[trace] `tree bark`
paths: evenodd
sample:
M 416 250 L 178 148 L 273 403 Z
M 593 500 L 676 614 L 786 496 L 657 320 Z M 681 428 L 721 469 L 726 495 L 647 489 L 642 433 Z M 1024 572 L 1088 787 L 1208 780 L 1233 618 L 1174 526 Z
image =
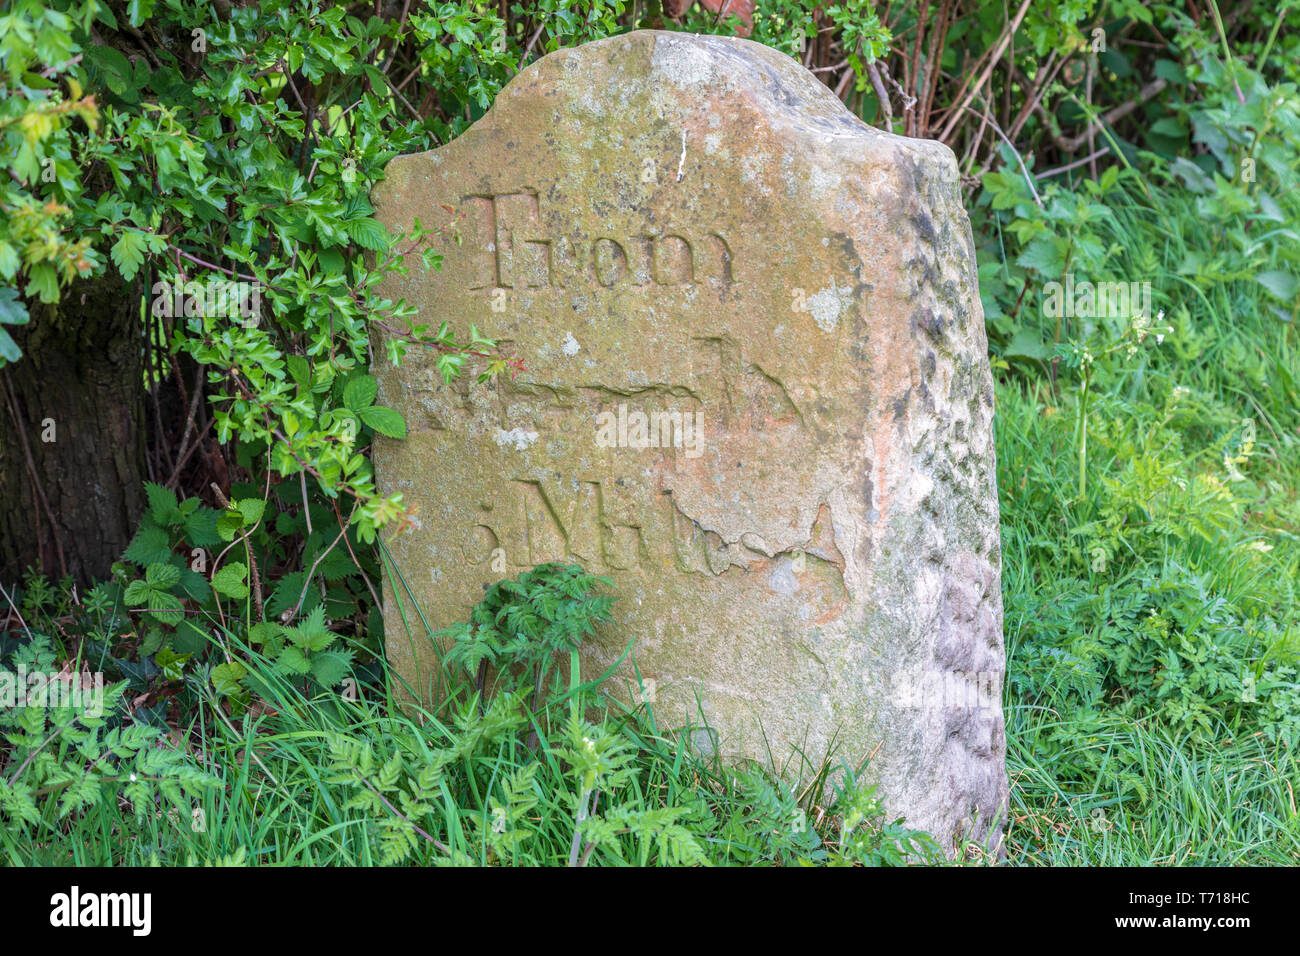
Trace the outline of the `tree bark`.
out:
M 111 265 L 104 276 L 72 282 L 55 306 L 32 305 L 32 322 L 12 330 L 23 356 L 0 372 L 0 583 L 17 583 L 30 565 L 55 579 L 68 575 L 83 589 L 106 574 L 130 541 L 145 506 L 143 483 L 145 472 L 144 340 L 140 309 L 142 286 L 126 283 Z

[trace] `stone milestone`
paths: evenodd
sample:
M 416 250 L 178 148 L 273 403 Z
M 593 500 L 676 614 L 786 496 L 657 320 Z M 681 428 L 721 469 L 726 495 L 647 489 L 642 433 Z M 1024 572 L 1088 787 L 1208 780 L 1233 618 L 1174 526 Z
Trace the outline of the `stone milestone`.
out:
M 393 160 L 374 196 L 379 216 L 391 230 L 454 223 L 461 241 L 439 240 L 441 271 L 425 271 L 413 254 L 408 275 L 389 279 L 384 293 L 418 306 L 420 323 L 478 327 L 525 367 L 484 387 L 468 374 L 444 386 L 431 354 L 412 351 L 397 369 L 375 352 L 382 401 L 407 416 L 407 440 L 376 439 L 375 466 L 382 490 L 419 507 L 413 528 L 386 538 L 406 585 L 386 590 L 387 650 L 396 669 L 424 700 L 437 696 L 437 653 L 412 604 L 433 630 L 464 619 L 489 583 L 545 561 L 575 562 L 615 581 L 614 621 L 583 650 L 584 675 L 597 676 L 631 646 L 644 688 L 625 662 L 612 681 L 703 750 L 786 763 L 797 747 L 815 760 L 829 751 L 879 784 L 888 811 L 935 835 L 950 854 L 962 837 L 997 844 L 1006 810 L 999 527 L 992 434 L 993 394 L 970 229 L 949 148 L 871 129 L 793 59 L 747 40 L 644 31 L 551 53 L 514 78 L 484 117 L 446 147 Z

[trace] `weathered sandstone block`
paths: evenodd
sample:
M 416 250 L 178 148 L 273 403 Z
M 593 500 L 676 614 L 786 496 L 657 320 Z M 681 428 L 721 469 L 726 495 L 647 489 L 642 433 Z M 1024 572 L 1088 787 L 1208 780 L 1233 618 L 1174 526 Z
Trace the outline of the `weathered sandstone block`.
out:
M 938 143 L 900 138 L 867 127 L 792 59 L 749 41 L 645 31 L 550 54 L 502 90 L 491 112 L 447 147 L 394 160 L 375 196 L 381 218 L 393 229 L 446 222 L 445 205 L 461 217 L 462 244 L 441 242 L 443 269 L 392 280 L 385 291 L 420 306 L 422 323 L 475 324 L 526 364 L 526 372 L 484 388 L 467 376 L 445 387 L 426 353 L 392 369 L 376 351 L 382 401 L 407 415 L 409 439 L 376 444 L 380 485 L 419 506 L 418 527 L 387 541 L 413 593 L 387 596 L 388 654 L 408 681 L 429 695 L 436 653 L 422 630 L 408 637 L 393 600 L 417 598 L 433 629 L 464 618 L 489 582 L 547 560 L 573 560 L 617 582 L 616 625 L 593 641 L 584 664 L 593 675 L 633 645 L 661 724 L 691 728 L 697 745 L 736 755 L 787 757 L 794 745 L 817 757 L 834 740 L 837 754 L 880 782 L 889 809 L 951 845 L 961 833 L 999 833 L 1005 801 L 999 525 L 991 426 L 993 395 L 972 242 L 951 152 Z

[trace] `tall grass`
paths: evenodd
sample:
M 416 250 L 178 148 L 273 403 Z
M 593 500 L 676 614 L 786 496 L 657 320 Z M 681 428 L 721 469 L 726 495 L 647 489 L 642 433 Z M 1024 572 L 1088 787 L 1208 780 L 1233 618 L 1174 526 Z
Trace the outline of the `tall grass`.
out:
M 186 814 L 161 803 L 141 818 L 124 801 L 108 800 L 63 819 L 50 800 L 38 825 L 0 831 L 0 847 L 9 864 L 106 866 L 162 864 L 374 865 L 393 861 L 386 844 L 394 828 L 412 831 L 411 852 L 399 859 L 407 865 L 567 865 L 575 857 L 581 866 L 697 862 L 712 865 L 779 865 L 934 859 L 932 844 L 883 818 L 866 788 L 855 787 L 852 770 L 828 758 L 813 764 L 795 753 L 779 764 L 735 766 L 700 754 L 680 738 L 660 731 L 648 706 L 630 709 L 580 683 L 581 707 L 596 718 L 583 732 L 611 731 L 627 759 L 627 773 L 600 787 L 591 812 L 623 821 L 612 841 L 575 840 L 579 786 L 566 749 L 570 703 L 558 697 L 524 719 L 500 720 L 509 708 L 483 707 L 470 686 L 451 684 L 449 700 L 432 709 L 409 703 L 397 707 L 388 692 L 401 681 L 384 670 L 351 701 L 336 694 L 305 694 L 300 682 L 278 675 L 271 663 L 227 632 L 227 642 L 263 676 L 261 697 L 241 717 L 229 717 L 211 696 L 194 711 L 194 724 L 169 739 L 219 781 Z M 408 816 L 397 798 L 368 806 L 359 803 L 357 779 L 339 758 L 339 747 L 350 743 L 371 749 L 377 757 L 372 780 L 382 777 L 378 764 L 402 763 L 398 778 L 413 778 L 455 748 L 459 757 L 438 775 L 423 812 Z M 514 814 L 509 782 L 524 771 L 526 813 Z
M 1108 274 L 1154 284 L 1155 304 L 1175 331 L 1100 367 L 1091 384 L 1088 494 L 1080 499 L 1076 479 L 1078 383 L 1064 376 L 1052 385 L 1048 364 L 1013 366 L 998 385 L 996 429 L 1002 509 L 1009 686 L 1006 705 L 1012 800 L 1010 860 L 1033 865 L 1294 865 L 1300 861 L 1296 732 L 1300 548 L 1296 548 L 1300 407 L 1295 385 L 1300 369 L 1291 326 L 1254 274 L 1288 266 L 1281 245 L 1262 228 L 1249 237 L 1208 227 L 1193 197 L 1165 182 L 1128 183 L 1106 201 L 1111 214 L 1096 223 L 1096 240 L 1113 251 Z M 1197 727 L 1170 703 L 1198 673 L 1225 685 L 1217 696 L 1203 691 L 1203 723 Z M 1149 668 L 1122 670 L 1120 656 L 1144 654 L 1156 636 L 1168 634 L 1183 648 L 1174 656 L 1154 655 Z M 1234 478 L 1224 459 L 1240 453 L 1247 419 L 1259 436 Z M 1089 560 L 1105 516 L 1120 516 L 1101 561 Z M 1106 329 L 1077 330 L 1080 341 L 1104 344 Z M 1199 481 L 1217 495 L 1200 503 L 1192 491 Z M 1262 673 L 1276 678 L 1265 691 L 1248 682 Z M 1123 619 L 1128 608 L 1142 608 L 1136 620 Z

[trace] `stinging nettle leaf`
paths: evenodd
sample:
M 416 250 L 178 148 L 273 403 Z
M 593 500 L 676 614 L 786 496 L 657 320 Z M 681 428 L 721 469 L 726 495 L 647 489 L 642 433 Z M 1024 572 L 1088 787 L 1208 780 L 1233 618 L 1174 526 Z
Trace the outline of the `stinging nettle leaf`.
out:
M 214 590 L 229 597 L 236 599 L 243 599 L 249 595 L 250 590 L 245 581 L 247 573 L 247 568 L 242 562 L 234 562 L 223 567 L 214 574 L 211 583 Z

